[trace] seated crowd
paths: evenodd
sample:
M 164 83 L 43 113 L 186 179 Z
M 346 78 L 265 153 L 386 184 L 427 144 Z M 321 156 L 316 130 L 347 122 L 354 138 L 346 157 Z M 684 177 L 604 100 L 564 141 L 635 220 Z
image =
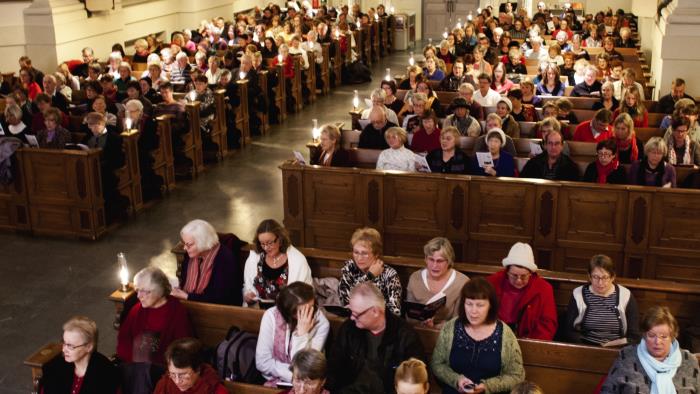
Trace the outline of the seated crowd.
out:
M 602 385 L 601 393 L 642 392 L 690 392 L 700 389 L 697 359 L 678 346 L 679 325 L 666 307 L 653 307 L 640 319 L 635 298 L 628 288 L 615 283 L 615 263 L 605 255 L 592 256 L 588 269 L 589 283 L 573 289 L 565 316 L 558 320 L 552 285 L 540 276 L 532 248 L 527 243 L 515 243 L 502 261 L 503 268 L 487 277 L 470 278 L 454 268 L 455 253 L 448 239 L 438 236 L 424 245 L 425 267 L 412 273 L 404 291 L 396 270 L 382 261 L 382 238 L 374 228 L 359 228 L 351 237 L 352 258 L 345 262 L 332 295 L 319 296 L 313 285 L 310 266 L 302 253 L 291 244 L 286 230 L 272 219 L 262 221 L 255 233 L 255 246 L 245 263 L 239 255 L 241 245 L 232 235 L 218 234 L 206 221 L 194 220 L 184 225 L 180 234 L 185 256 L 174 288 L 165 272 L 153 266 L 140 270 L 133 279 L 138 302 L 126 313 L 117 337 L 116 363 L 97 352 L 97 326 L 87 317 L 74 317 L 64 325 L 63 354 L 43 367 L 42 392 L 57 393 L 67 387 L 80 392 L 81 387 L 99 392 L 223 393 L 221 360 L 211 359 L 195 335 L 188 313 L 178 299 L 263 309 L 252 363 L 244 381 L 272 387 L 291 387 L 290 393 L 429 393 L 430 373 L 445 393 L 482 392 L 537 393 L 537 385 L 527 382 L 518 338 L 561 340 L 590 346 L 622 346 L 620 356 Z M 440 330 L 435 348 L 425 353 L 417 332 L 418 328 Z M 328 319 L 349 316 L 331 336 Z M 440 299 L 438 306 L 426 313 L 428 305 Z

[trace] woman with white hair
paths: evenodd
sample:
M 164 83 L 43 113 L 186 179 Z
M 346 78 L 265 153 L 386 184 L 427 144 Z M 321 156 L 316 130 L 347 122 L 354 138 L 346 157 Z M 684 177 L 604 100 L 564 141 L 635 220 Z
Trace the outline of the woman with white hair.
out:
M 219 242 L 219 238 L 212 225 L 202 219 L 195 219 L 186 224 L 182 229 L 180 233 L 186 254 L 180 270 L 179 281 L 179 286 L 172 290 L 171 295 L 177 298 L 208 303 L 231 305 L 242 305 L 242 295 L 241 290 L 243 283 L 241 266 L 230 249 Z
M 86 393 L 101 393 L 110 394 L 118 392 L 120 379 L 118 370 L 112 362 L 105 356 L 97 351 L 98 337 L 98 331 L 96 323 L 91 319 L 81 316 L 74 316 L 63 325 L 62 348 L 62 357 L 56 357 L 42 367 L 43 372 L 41 382 L 41 394 L 59 394 L 75 392 Z M 76 386 L 80 387 L 79 391 L 72 391 Z
M 167 276 L 160 268 L 150 266 L 139 271 L 134 277 L 134 286 L 139 300 L 131 309 L 119 328 L 117 340 L 117 357 L 124 363 L 151 363 L 161 366 L 165 366 L 164 353 L 170 343 L 180 338 L 193 336 L 192 327 L 186 309 L 176 298 L 169 296 L 171 292 L 171 285 Z

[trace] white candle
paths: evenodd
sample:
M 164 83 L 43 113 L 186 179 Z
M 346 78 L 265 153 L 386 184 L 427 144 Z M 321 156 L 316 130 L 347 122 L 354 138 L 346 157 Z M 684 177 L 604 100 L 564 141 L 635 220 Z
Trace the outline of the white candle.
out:
M 283 61 L 283 56 L 282 54 L 278 54 L 277 60 L 278 58 L 278 63 L 280 63 L 280 65 Z
M 353 105 L 353 107 L 356 111 L 359 106 L 359 97 L 358 90 L 354 90 Z
M 245 79 L 246 75 L 246 73 L 242 71 L 240 71 L 239 74 L 239 79 L 241 80 Z
M 385 79 L 386 81 L 390 81 L 392 79 L 391 77 L 391 73 L 390 68 L 386 68 L 386 74 Z
M 318 127 L 318 121 L 317 119 L 313 119 L 312 137 L 314 141 L 318 141 L 320 137 L 320 130 Z
M 132 121 L 128 116 L 125 120 L 125 129 L 127 130 L 131 130 L 132 125 Z

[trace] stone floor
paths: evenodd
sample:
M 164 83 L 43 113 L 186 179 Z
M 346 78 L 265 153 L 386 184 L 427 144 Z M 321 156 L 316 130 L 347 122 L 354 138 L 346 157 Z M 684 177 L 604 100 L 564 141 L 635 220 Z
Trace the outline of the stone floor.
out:
M 126 252 L 131 274 L 149 264 L 155 264 L 174 275 L 175 260 L 169 251 L 178 240 L 179 229 L 189 220 L 199 218 L 210 221 L 219 231 L 233 232 L 245 240 L 251 240 L 257 223 L 266 218 L 283 219 L 281 174 L 277 166 L 292 155 L 292 150 L 298 150 L 307 155 L 305 144 L 311 137 L 312 118 L 318 118 L 319 124 L 335 121 L 350 122 L 348 112 L 355 88 L 366 98 L 371 89 L 378 86 L 388 66 L 396 73 L 403 73 L 408 55 L 400 53 L 373 65 L 373 82 L 369 84 L 339 87 L 326 97 L 321 96 L 315 104 L 305 107 L 301 113 L 290 115 L 283 125 L 273 126 L 269 135 L 254 138 L 252 145 L 231 155 L 222 163 L 211 166 L 198 180 L 178 183 L 177 189 L 164 199 L 95 242 L 16 235 L 0 232 L 0 349 L 0 393 L 28 393 L 31 386 L 30 369 L 21 365 L 24 359 L 45 343 L 60 340 L 62 323 L 75 314 L 86 315 L 96 320 L 101 331 L 99 350 L 109 355 L 115 351 L 116 333 L 112 328 L 113 307 L 106 297 L 118 286 L 116 259 L 117 252 Z

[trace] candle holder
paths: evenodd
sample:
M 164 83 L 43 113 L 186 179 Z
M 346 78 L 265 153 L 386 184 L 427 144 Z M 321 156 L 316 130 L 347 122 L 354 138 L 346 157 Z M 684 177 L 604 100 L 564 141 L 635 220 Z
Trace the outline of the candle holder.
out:
M 353 105 L 353 111 L 357 111 L 359 107 L 359 97 L 358 90 L 354 90 Z

